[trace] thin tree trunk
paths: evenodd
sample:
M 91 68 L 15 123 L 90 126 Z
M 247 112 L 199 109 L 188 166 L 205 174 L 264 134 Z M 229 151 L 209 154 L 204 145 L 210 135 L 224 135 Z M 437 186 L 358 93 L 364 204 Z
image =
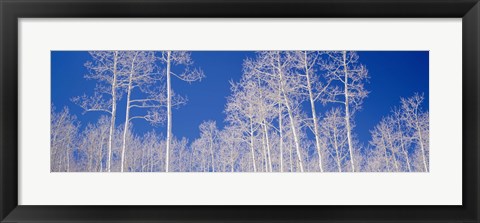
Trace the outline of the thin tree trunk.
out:
M 171 51 L 167 51 L 167 69 L 166 73 L 167 79 L 167 129 L 166 150 L 166 159 L 165 168 L 166 172 L 169 172 L 169 153 L 171 144 L 172 132 L 172 121 L 171 100 L 171 95 L 172 97 L 171 90 L 171 61 L 170 63 L 171 55 Z
M 152 151 L 152 147 L 149 147 L 149 162 L 150 168 L 149 166 L 149 171 L 152 172 L 154 171 L 154 166 L 155 162 L 153 161 L 155 161 L 154 156 L 154 152 Z
M 268 131 L 267 125 L 265 120 L 262 122 L 264 122 L 263 126 L 264 126 L 265 135 L 266 139 L 267 152 L 268 158 L 268 162 L 270 170 L 270 172 L 273 172 L 273 170 L 271 158 L 270 143 Z
M 231 168 L 231 172 L 234 172 L 234 159 L 233 155 L 234 147 L 233 142 L 231 146 L 230 144 L 230 156 Z
M 202 158 L 203 172 L 208 172 L 206 171 L 207 169 L 207 160 L 203 155 L 202 153 Z
M 127 95 L 126 114 L 124 127 L 123 138 L 121 156 L 121 172 L 124 172 L 125 155 L 126 145 L 126 139 L 128 128 L 129 123 L 130 103 L 131 94 L 132 86 L 134 71 L 134 64 L 138 53 L 136 53 L 132 61 L 131 68 L 127 90 Z
M 280 140 L 279 144 L 280 150 L 280 172 L 283 172 L 283 141 L 284 143 L 283 135 L 283 131 L 282 114 L 282 110 L 281 103 L 279 103 L 279 132 Z
M 307 80 L 307 87 L 309 95 L 309 99 L 311 107 L 312 117 L 314 126 L 313 126 L 315 138 L 316 146 L 317 151 L 319 159 L 319 167 L 321 172 L 324 172 L 322 162 L 322 157 L 320 145 L 320 141 L 318 127 L 318 122 L 316 113 L 314 97 L 313 96 L 311 84 L 310 75 L 308 67 L 308 61 L 307 54 L 308 53 L 304 52 L 304 58 L 305 72 Z
M 144 158 L 145 157 L 144 154 L 144 149 L 142 146 L 141 150 L 140 161 L 140 165 L 141 169 L 140 167 L 140 172 L 144 172 L 145 167 L 145 163 Z M 135 160 L 135 157 L 134 158 Z
M 55 129 L 57 129 L 56 130 L 53 135 L 53 139 L 52 143 L 55 156 L 55 158 L 57 158 L 58 149 L 57 142 L 58 132 L 61 124 L 64 120 L 66 116 L 65 113 L 62 112 L 61 114 L 60 121 L 56 122 L 58 123 Z M 58 161 L 58 172 L 62 171 L 61 170 L 61 154 L 60 157 L 57 159 L 56 160 Z
M 102 151 L 100 155 L 100 160 L 99 165 L 100 163 L 99 172 L 103 172 L 103 156 Z M 103 150 L 103 145 L 102 143 L 101 150 Z
M 289 154 L 290 168 L 290 172 L 293 172 L 293 157 L 291 145 L 289 145 Z
M 92 170 L 93 160 L 94 158 L 93 157 L 94 155 L 92 149 L 89 149 L 88 154 L 89 152 L 88 157 L 88 172 L 93 172 Z M 98 150 L 98 147 L 97 148 Z
M 255 161 L 255 154 L 254 147 L 253 130 L 253 122 L 251 117 L 250 119 L 250 143 L 252 158 L 252 160 L 254 172 L 257 172 Z
M 404 147 L 403 142 L 402 143 L 402 150 L 406 159 L 407 167 L 408 171 L 411 172 L 411 167 L 409 159 L 408 154 Z
M 182 169 L 183 164 L 182 166 L 183 162 L 183 154 L 182 149 L 179 149 L 178 164 L 178 171 L 181 172 L 182 172 L 183 167 Z M 213 159 L 212 162 L 213 164 Z
M 302 172 L 304 172 L 302 158 L 301 159 L 300 148 L 300 143 L 298 138 L 292 110 L 289 103 L 284 87 L 284 81 L 283 72 L 280 67 L 280 63 L 279 58 L 277 58 L 277 62 L 280 81 L 281 88 L 284 101 L 289 117 L 295 145 L 296 149 L 297 156 L 299 163 L 301 173 Z
M 151 148 L 149 145 L 147 153 L 149 155 L 147 155 L 148 157 L 147 168 L 149 172 L 152 172 L 152 164 L 153 166 L 152 157 L 153 157 L 151 153 Z
M 405 148 L 405 147 L 403 139 L 403 133 L 401 131 L 401 126 L 400 121 L 397 117 L 398 130 L 400 134 L 400 141 L 402 149 L 403 154 L 404 153 L 406 160 L 408 171 L 411 172 L 411 168 L 408 154 Z
M 352 172 L 355 172 L 354 158 L 353 154 L 353 150 L 351 132 L 350 116 L 349 105 L 349 97 L 348 78 L 348 72 L 346 60 L 346 51 L 343 51 L 343 61 L 345 77 L 344 82 L 345 105 L 345 117 L 347 132 L 347 138 L 349 150 L 351 167 L 352 168 Z
M 51 154 L 51 160 L 58 164 L 56 166 L 58 168 L 58 172 L 59 172 L 61 167 L 60 166 L 61 159 L 58 156 L 58 150 L 56 148 L 56 132 L 53 133 L 53 138 L 51 146 L 51 148 L 53 152 L 53 154 Z M 53 167 L 55 168 L 55 166 Z
M 299 142 L 297 134 L 295 125 L 294 120 L 293 114 L 289 105 L 288 104 L 286 105 L 290 120 L 290 122 L 294 139 L 294 141 L 296 149 L 297 156 L 301 172 L 304 172 L 302 158 L 301 159 L 300 148 L 300 142 Z M 285 98 L 285 102 L 288 103 L 286 96 Z
M 392 152 L 392 156 L 394 161 L 394 165 L 397 172 L 399 172 L 399 169 L 396 157 L 395 153 Z
M 421 132 L 421 130 L 418 123 L 418 116 L 419 115 L 415 114 L 415 124 L 417 129 L 417 133 L 419 138 L 419 142 L 421 149 L 423 161 L 424 167 L 425 172 L 428 172 L 428 167 L 427 167 L 425 151 L 423 143 L 423 138 Z
M 134 157 L 133 162 L 131 160 L 132 164 L 129 166 L 133 167 L 130 169 L 130 172 L 136 172 L 136 165 L 137 159 L 135 159 L 136 155 L 136 153 L 134 149 L 132 152 L 132 157 Z M 128 165 L 126 165 L 127 167 L 128 169 Z
M 101 141 L 100 144 L 100 148 L 98 156 L 100 166 L 99 167 L 99 172 L 103 172 L 103 163 L 102 165 L 103 161 L 102 162 L 103 158 L 103 151 L 104 139 L 104 135 L 102 131 Z
M 262 172 L 268 172 L 268 166 L 267 155 L 265 141 L 265 133 L 266 132 L 262 131 L 262 145 L 264 165 L 263 164 L 264 171 Z
M 385 160 L 386 162 L 387 172 L 390 172 L 390 167 L 388 155 L 387 151 L 387 147 L 385 143 L 385 139 L 382 133 L 382 141 L 384 149 Z
M 193 148 L 191 154 L 189 161 L 189 172 L 192 172 L 193 168 L 192 169 L 193 160 L 195 156 L 195 148 Z
M 392 141 L 393 141 L 391 136 L 389 132 L 388 131 L 387 129 L 388 142 L 389 142 L 392 154 L 392 157 L 394 161 L 394 165 L 397 172 L 399 171 L 399 169 L 396 158 L 395 153 L 393 149 L 394 149 Z
M 215 172 L 215 163 L 214 165 L 215 161 L 214 159 L 213 144 L 213 140 L 210 140 L 210 149 L 212 164 L 212 171 Z
M 109 136 L 108 151 L 107 168 L 107 172 L 111 172 L 111 163 L 112 151 L 113 137 L 115 125 L 116 113 L 116 105 L 117 97 L 116 99 L 117 77 L 117 63 L 118 51 L 114 51 L 113 79 L 111 92 L 112 96 L 112 101 L 111 116 L 110 125 Z
M 57 158 L 58 157 L 57 152 L 58 152 L 56 148 L 57 147 L 56 144 L 56 132 L 57 131 L 53 132 L 53 138 L 51 144 L 51 148 L 53 152 L 51 155 L 51 160 L 53 157 L 53 162 L 54 160 L 57 164 L 58 162 L 58 169 L 59 167 L 58 171 L 60 171 L 60 164 L 59 164 L 61 159 Z
M 67 145 L 66 152 L 66 162 L 67 166 L 66 168 L 66 172 L 70 172 L 70 145 Z M 69 141 L 71 140 L 67 140 L 67 142 Z
M 337 130 L 335 126 L 334 129 L 334 137 L 333 135 L 334 143 L 335 151 L 336 155 L 336 159 L 337 167 L 339 172 L 342 172 L 340 156 L 339 151 L 337 137 Z

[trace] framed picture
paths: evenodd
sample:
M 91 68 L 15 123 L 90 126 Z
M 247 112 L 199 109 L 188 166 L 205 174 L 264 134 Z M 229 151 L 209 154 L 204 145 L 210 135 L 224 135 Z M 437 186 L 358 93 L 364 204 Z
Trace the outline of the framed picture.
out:
M 41 1 L 1 1 L 1 29 L 0 216 L 1 222 L 244 222 L 337 222 L 393 221 L 404 222 L 478 222 L 479 198 L 479 141 L 479 24 L 480 6 L 476 0 L 466 1 L 417 0 L 413 1 L 245 1 L 89 1 L 85 0 Z

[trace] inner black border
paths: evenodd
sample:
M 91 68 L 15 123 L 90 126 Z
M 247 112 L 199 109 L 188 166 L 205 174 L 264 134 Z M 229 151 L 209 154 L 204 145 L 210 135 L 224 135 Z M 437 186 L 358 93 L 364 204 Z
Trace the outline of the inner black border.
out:
M 480 6 L 477 0 L 278 0 L 116 0 L 0 0 L 0 36 L 1 40 L 0 61 L 1 74 L 0 81 L 0 222 L 243 222 L 247 221 L 252 222 L 478 222 L 479 200 L 479 135 L 479 74 Z M 122 18 L 145 17 L 252 18 L 311 18 L 315 17 L 354 18 L 462 18 L 462 86 L 463 172 L 462 176 L 463 206 L 18 206 L 18 69 L 18 18 Z

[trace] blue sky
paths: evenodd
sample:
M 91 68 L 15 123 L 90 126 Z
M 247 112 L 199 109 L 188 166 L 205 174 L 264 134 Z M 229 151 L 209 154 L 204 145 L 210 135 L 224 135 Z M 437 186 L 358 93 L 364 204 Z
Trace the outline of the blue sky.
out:
M 424 110 L 428 110 L 429 74 L 429 56 L 428 51 L 364 51 L 358 53 L 360 62 L 368 68 L 370 78 L 365 88 L 371 92 L 364 102 L 363 109 L 356 114 L 355 120 L 356 126 L 355 131 L 361 143 L 367 144 L 370 139 L 370 131 L 380 120 L 384 116 L 388 115 L 392 107 L 399 105 L 400 97 L 411 97 L 415 92 L 424 93 L 426 99 L 423 106 Z M 214 120 L 221 129 L 224 124 L 225 115 L 223 112 L 226 101 L 226 97 L 230 95 L 230 80 L 237 81 L 241 78 L 243 60 L 248 57 L 254 57 L 255 53 L 251 51 L 193 51 L 192 55 L 195 65 L 203 70 L 207 77 L 200 82 L 186 83 L 176 79 L 172 79 L 172 86 L 176 92 L 188 98 L 188 103 L 184 106 L 173 110 L 173 134 L 178 138 L 185 137 L 192 140 L 199 136 L 198 126 L 204 120 Z M 95 86 L 95 81 L 83 79 L 87 71 L 84 66 L 85 62 L 91 59 L 87 51 L 51 51 L 51 63 L 52 103 L 58 109 L 68 106 L 70 110 L 82 123 L 82 129 L 88 123 L 96 123 L 101 113 L 83 113 L 81 108 L 70 101 L 72 97 L 92 93 Z M 165 132 L 165 124 L 154 128 L 142 120 L 134 120 L 133 125 L 134 131 L 140 135 L 153 129 L 159 133 Z M 118 124 L 123 123 L 125 100 L 119 101 Z M 325 110 L 319 105 L 320 112 Z

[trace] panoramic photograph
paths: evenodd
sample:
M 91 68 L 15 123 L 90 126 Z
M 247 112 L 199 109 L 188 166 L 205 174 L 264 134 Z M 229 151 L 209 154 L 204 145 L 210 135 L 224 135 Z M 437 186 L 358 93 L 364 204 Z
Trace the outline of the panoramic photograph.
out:
M 429 172 L 429 51 L 423 51 L 240 51 L 51 51 L 50 172 L 247 172 L 251 173 L 270 172 L 284 173 L 297 172 Z

